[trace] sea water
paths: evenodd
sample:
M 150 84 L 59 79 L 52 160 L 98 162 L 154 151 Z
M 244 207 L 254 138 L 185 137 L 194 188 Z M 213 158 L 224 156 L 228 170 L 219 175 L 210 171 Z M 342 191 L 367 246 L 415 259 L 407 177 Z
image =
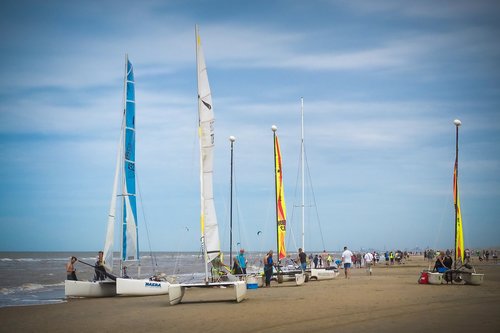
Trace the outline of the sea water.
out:
M 94 266 L 98 254 L 94 252 L 0 252 L 0 307 L 46 304 L 65 302 L 64 287 L 64 281 L 66 277 L 66 271 L 65 266 L 71 256 L 75 256 L 81 261 Z M 204 277 L 205 267 L 202 254 L 197 252 L 159 252 L 152 255 L 148 253 L 141 253 L 140 268 L 140 275 L 138 275 L 139 267 L 137 262 L 126 262 L 128 276 L 146 278 L 151 276 L 155 273 L 164 273 L 168 276 L 173 277 L 179 282 L 201 282 Z M 77 261 L 75 265 L 78 280 L 92 280 L 94 275 L 94 268 Z M 256 272 L 262 268 L 262 253 L 247 253 L 247 258 L 249 262 L 248 272 Z M 114 273 L 119 276 L 119 254 L 115 253 Z M 224 257 L 226 263 L 229 263 L 229 256 L 227 253 Z

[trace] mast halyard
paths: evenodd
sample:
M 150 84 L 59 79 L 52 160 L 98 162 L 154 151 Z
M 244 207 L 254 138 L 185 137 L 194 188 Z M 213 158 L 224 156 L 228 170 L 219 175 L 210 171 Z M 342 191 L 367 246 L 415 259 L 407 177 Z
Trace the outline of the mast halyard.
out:
M 302 248 L 304 252 L 305 250 L 305 204 L 304 199 L 305 195 L 304 176 L 304 149 L 305 151 L 304 144 L 304 111 L 303 107 L 304 105 L 303 101 L 303 97 L 301 97 L 301 172 L 302 198 L 301 202 L 302 220 Z
M 123 115 L 122 134 L 121 132 L 122 137 L 121 141 L 123 146 L 126 139 L 126 118 L 127 86 L 128 62 L 128 53 L 125 54 L 124 75 L 123 103 Z M 124 211 L 122 208 L 121 213 L 122 215 L 121 232 L 122 237 L 120 237 L 121 241 L 120 252 L 120 260 L 119 265 L 120 277 L 124 269 L 123 268 L 124 253 L 123 251 L 125 244 L 126 240 L 124 234 L 126 221 L 124 217 Z M 121 208 L 125 207 L 125 195 L 124 191 L 125 187 L 125 173 L 121 171 L 121 195 L 120 193 L 122 203 L 121 204 Z M 120 147 L 121 151 L 121 155 L 120 157 L 121 161 L 121 165 L 125 165 L 125 152 L 124 147 Z
M 234 141 L 237 139 L 233 136 L 229 136 L 230 144 L 230 148 L 231 146 L 230 153 L 230 261 L 229 261 L 231 266 L 233 264 L 232 257 L 232 236 L 233 230 L 232 226 L 233 216 L 233 151 Z

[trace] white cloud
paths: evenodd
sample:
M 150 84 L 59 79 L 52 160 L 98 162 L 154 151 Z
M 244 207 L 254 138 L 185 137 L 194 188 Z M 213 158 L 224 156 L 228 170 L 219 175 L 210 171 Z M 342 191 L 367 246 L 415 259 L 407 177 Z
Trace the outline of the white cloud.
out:
M 408 17 L 442 19 L 462 19 L 474 15 L 482 15 L 494 13 L 500 9 L 497 1 L 493 0 L 480 0 L 471 2 L 466 0 L 440 1 L 441 2 L 429 1 L 407 2 L 401 2 L 386 0 L 387 1 L 366 2 L 344 1 L 343 4 L 352 8 L 357 11 L 361 11 L 371 13 L 386 13 L 403 15 Z M 337 3 L 337 1 L 333 0 L 332 3 Z

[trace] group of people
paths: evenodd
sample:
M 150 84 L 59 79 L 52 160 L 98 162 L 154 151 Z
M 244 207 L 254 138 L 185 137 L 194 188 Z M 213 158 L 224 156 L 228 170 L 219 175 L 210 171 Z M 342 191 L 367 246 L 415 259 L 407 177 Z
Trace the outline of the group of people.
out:
M 483 248 L 482 252 L 478 251 L 478 256 L 480 261 L 485 260 L 485 261 L 489 261 L 491 254 L 492 259 L 496 264 L 498 259 L 497 250 L 490 250 L 486 249 L 485 251 Z
M 497 254 L 497 250 L 490 250 L 486 249 L 480 250 L 475 250 L 467 248 L 464 251 L 464 263 L 467 264 L 471 262 L 473 254 L 478 257 L 479 261 L 489 261 L 491 257 L 496 264 L 498 258 Z M 444 251 L 436 251 L 432 249 L 426 249 L 423 253 L 424 258 L 432 262 L 436 256 L 437 256 Z M 452 257 L 455 251 L 452 249 L 450 250 L 446 250 Z
M 386 265 L 394 265 L 395 263 L 400 264 L 404 264 L 405 260 L 409 258 L 409 255 L 407 251 L 402 252 L 404 251 L 396 250 L 398 251 L 387 251 L 384 253 L 384 257 L 386 262 Z
M 440 251 L 439 255 L 437 257 L 434 267 L 434 271 L 436 271 L 440 273 L 443 273 L 451 269 L 453 264 L 453 260 L 451 257 L 451 252 L 449 251 L 445 251 L 447 252 Z
M 301 270 L 304 272 L 309 264 L 315 268 L 322 267 L 329 267 L 332 262 L 331 256 L 325 252 L 321 255 L 317 255 L 308 257 L 302 248 L 298 248 L 298 257 L 293 261 L 299 265 Z M 438 272 L 444 272 L 452 268 L 453 261 L 450 251 L 440 251 L 433 269 Z M 350 270 L 358 261 L 362 261 L 345 246 L 341 258 L 341 262 L 343 266 L 346 279 L 350 278 Z M 239 275 L 243 275 L 247 274 L 247 269 L 248 261 L 245 255 L 245 249 L 240 249 L 239 254 L 234 258 L 233 262 L 232 273 Z M 266 287 L 269 288 L 275 264 L 273 260 L 273 250 L 270 250 L 265 256 L 263 260 L 265 280 Z M 98 252 L 97 260 L 94 265 L 94 281 L 100 281 L 105 280 L 107 275 L 103 255 L 103 250 Z M 364 261 L 367 274 L 371 276 L 373 272 L 372 268 L 378 260 L 378 253 L 373 253 L 367 252 L 362 257 Z M 78 260 L 75 256 L 72 256 L 66 266 L 67 280 L 77 280 L 75 264 Z M 404 258 L 407 254 L 400 251 L 393 252 L 386 251 L 384 255 L 387 262 L 393 264 L 396 258 Z M 430 259 L 434 257 L 433 251 L 424 251 L 424 256 Z M 467 248 L 465 256 L 470 258 L 470 252 Z M 488 259 L 489 251 L 485 251 L 485 257 Z M 494 256 L 496 260 L 496 251 L 494 251 Z
M 331 266 L 333 261 L 331 255 L 324 250 L 322 254 L 317 255 L 319 254 L 314 255 L 314 258 L 311 254 L 309 257 L 311 263 L 311 267 L 312 269 L 314 264 L 314 268 L 327 268 Z
M 264 267 L 265 283 L 265 287 L 270 287 L 273 272 L 273 268 L 275 264 L 273 260 L 273 250 L 271 250 L 264 256 L 263 261 Z M 298 248 L 298 254 L 297 258 L 294 262 L 298 263 L 302 271 L 305 271 L 307 267 L 307 256 L 305 252 L 304 252 L 302 248 Z
M 348 279 L 350 278 L 351 272 L 350 273 L 351 268 L 358 260 L 357 256 L 352 253 L 345 245 L 344 250 L 341 256 L 344 269 L 345 278 Z M 373 274 L 372 266 L 376 263 L 376 259 L 375 255 L 370 252 L 368 252 L 363 255 L 363 257 L 365 264 L 366 271 L 369 276 Z M 361 259 L 359 259 L 360 263 L 361 268 Z
M 97 260 L 94 265 L 94 270 L 95 274 L 94 277 L 94 281 L 101 281 L 106 279 L 106 270 L 104 265 L 105 263 L 103 256 L 103 250 L 98 252 Z M 72 256 L 66 265 L 66 271 L 67 275 L 66 279 L 69 280 L 77 281 L 76 270 L 75 265 L 78 260 L 76 256 Z
M 265 284 L 267 288 L 270 284 L 273 272 L 273 268 L 275 265 L 273 259 L 273 250 L 270 250 L 265 256 L 263 260 L 264 268 L 265 280 Z M 345 245 L 342 255 L 342 262 L 346 279 L 350 278 L 350 270 L 353 266 L 356 257 Z M 372 267 L 375 263 L 377 259 L 375 255 L 370 252 L 366 252 L 363 256 L 367 273 L 368 275 L 372 275 L 373 273 Z M 298 256 L 296 260 L 297 263 L 300 263 L 300 267 L 302 271 L 306 270 L 308 263 L 308 258 L 306 254 L 301 247 L 298 251 Z M 319 263 L 318 254 L 312 260 L 312 264 L 314 264 L 314 268 L 317 268 Z M 332 261 L 331 257 L 325 250 L 327 267 L 329 266 Z

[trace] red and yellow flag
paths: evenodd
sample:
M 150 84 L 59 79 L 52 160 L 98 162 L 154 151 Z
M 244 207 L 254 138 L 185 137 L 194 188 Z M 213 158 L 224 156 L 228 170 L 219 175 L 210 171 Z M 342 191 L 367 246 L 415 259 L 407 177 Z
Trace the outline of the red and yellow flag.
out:
M 286 257 L 285 239 L 286 229 L 286 208 L 284 196 L 284 190 L 282 174 L 282 165 L 281 154 L 279 144 L 278 137 L 276 134 L 275 139 L 275 156 L 276 160 L 275 162 L 276 170 L 275 174 L 276 178 L 276 198 L 277 220 L 278 246 L 278 256 L 279 260 L 280 260 Z
M 463 230 L 461 214 L 459 194 L 457 174 L 457 168 L 458 166 L 456 161 L 455 163 L 453 181 L 454 202 L 456 210 L 456 232 L 455 247 L 456 259 L 461 258 L 460 259 L 463 264 L 464 256 L 464 247 Z

